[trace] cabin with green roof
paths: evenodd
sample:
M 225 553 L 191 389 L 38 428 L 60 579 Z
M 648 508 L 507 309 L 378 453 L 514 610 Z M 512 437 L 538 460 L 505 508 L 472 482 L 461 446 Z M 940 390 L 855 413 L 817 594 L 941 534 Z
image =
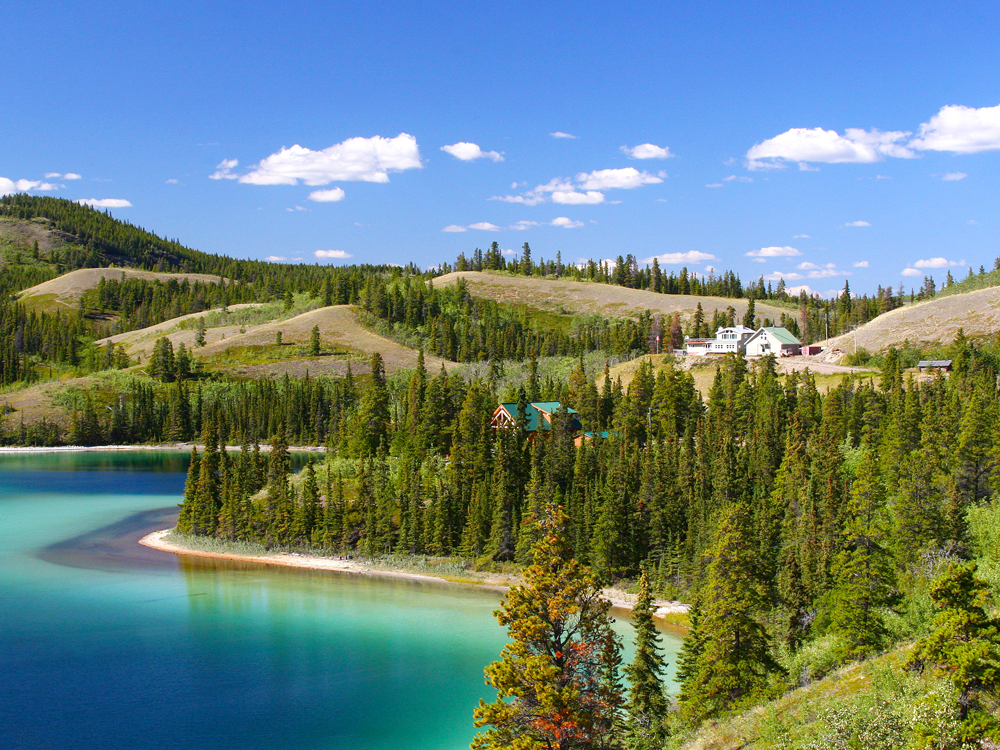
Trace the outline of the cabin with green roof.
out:
M 528 404 L 525 411 L 525 430 L 529 433 L 529 437 L 536 433 L 549 431 L 553 430 L 553 416 L 559 411 L 561 404 L 556 400 L 546 402 L 533 402 Z M 517 425 L 520 415 L 518 403 L 501 403 L 494 412 L 491 419 L 491 423 L 494 429 L 511 428 Z M 577 416 L 578 412 L 571 408 L 565 408 L 566 413 L 571 417 L 567 420 L 566 430 L 575 433 L 583 428 Z
M 745 343 L 745 356 L 750 357 L 772 355 L 781 357 L 786 356 L 792 356 L 801 354 L 801 341 L 793 334 L 784 327 L 762 327 Z

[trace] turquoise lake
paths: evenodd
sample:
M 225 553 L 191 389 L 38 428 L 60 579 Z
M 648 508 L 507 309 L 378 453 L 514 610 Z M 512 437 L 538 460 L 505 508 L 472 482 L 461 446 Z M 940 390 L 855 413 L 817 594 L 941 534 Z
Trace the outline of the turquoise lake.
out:
M 474 734 L 471 711 L 480 698 L 492 698 L 483 681 L 483 667 L 497 656 L 507 639 L 492 615 L 500 594 L 461 587 L 180 557 L 143 548 L 135 542 L 147 532 L 173 526 L 189 457 L 179 452 L 140 451 L 119 453 L 0 454 L 0 734 L 0 749 L 19 750 L 58 748 L 159 748 L 354 750 L 465 749 Z M 671 674 L 681 641 L 664 633 Z M 630 659 L 631 626 L 623 621 L 618 623 Z

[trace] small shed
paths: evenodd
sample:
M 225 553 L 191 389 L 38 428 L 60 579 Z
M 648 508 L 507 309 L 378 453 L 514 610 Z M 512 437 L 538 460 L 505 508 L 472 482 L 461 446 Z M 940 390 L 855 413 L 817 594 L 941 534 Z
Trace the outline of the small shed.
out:
M 823 347 L 818 345 L 804 345 L 801 350 L 802 355 L 810 356 L 819 354 L 823 352 Z
M 920 373 L 940 371 L 941 372 L 950 372 L 952 369 L 952 360 L 925 360 L 917 362 L 917 367 Z

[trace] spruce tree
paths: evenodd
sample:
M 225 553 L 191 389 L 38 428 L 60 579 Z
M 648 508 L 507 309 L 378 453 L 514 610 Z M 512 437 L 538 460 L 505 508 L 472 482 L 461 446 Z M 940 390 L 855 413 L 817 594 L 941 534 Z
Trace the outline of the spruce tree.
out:
M 667 733 L 666 718 L 669 702 L 664 693 L 664 672 L 666 665 L 661 652 L 661 639 L 653 620 L 652 599 L 647 572 L 643 569 L 637 600 L 632 611 L 632 622 L 635 633 L 635 658 L 624 670 L 629 683 L 625 745 L 630 750 L 650 750 L 662 748 Z
M 918 642 L 907 665 L 920 670 L 929 667 L 937 674 L 945 677 L 953 686 L 962 726 L 962 741 L 977 744 L 986 734 L 995 737 L 1000 727 L 982 701 L 983 696 L 995 694 L 1000 687 L 1000 621 L 986 614 L 992 598 L 989 587 L 976 576 L 976 563 L 953 564 L 933 585 L 931 596 L 938 611 L 934 619 L 934 630 Z
M 771 674 L 782 670 L 771 654 L 770 639 L 760 619 L 769 604 L 764 587 L 758 577 L 760 563 L 748 522 L 748 510 L 743 505 L 731 505 L 717 513 L 715 542 L 708 555 L 710 560 L 705 581 L 699 593 L 697 627 L 687 635 L 693 644 L 685 658 L 682 687 L 679 699 L 681 715 L 689 724 L 696 725 L 703 720 L 737 709 L 761 697 Z

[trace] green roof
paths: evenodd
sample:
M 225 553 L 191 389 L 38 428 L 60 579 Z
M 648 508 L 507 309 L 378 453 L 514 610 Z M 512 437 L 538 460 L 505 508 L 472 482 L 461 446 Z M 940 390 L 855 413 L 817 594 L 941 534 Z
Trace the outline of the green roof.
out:
M 800 340 L 793 334 L 784 327 L 768 327 L 764 329 L 776 337 L 780 343 L 790 345 L 797 345 L 801 346 Z
M 541 412 L 552 414 L 559 410 L 561 403 L 554 401 L 547 402 L 533 402 L 528 405 L 526 412 L 527 423 L 525 431 L 532 432 L 539 430 L 551 430 L 551 424 L 545 420 L 540 420 Z M 517 403 L 502 403 L 503 408 L 516 420 L 519 416 Z M 578 413 L 576 409 L 568 408 L 566 410 L 569 414 L 574 415 Z M 577 419 L 573 428 L 579 429 L 580 425 Z M 541 428 L 538 427 L 541 422 Z

